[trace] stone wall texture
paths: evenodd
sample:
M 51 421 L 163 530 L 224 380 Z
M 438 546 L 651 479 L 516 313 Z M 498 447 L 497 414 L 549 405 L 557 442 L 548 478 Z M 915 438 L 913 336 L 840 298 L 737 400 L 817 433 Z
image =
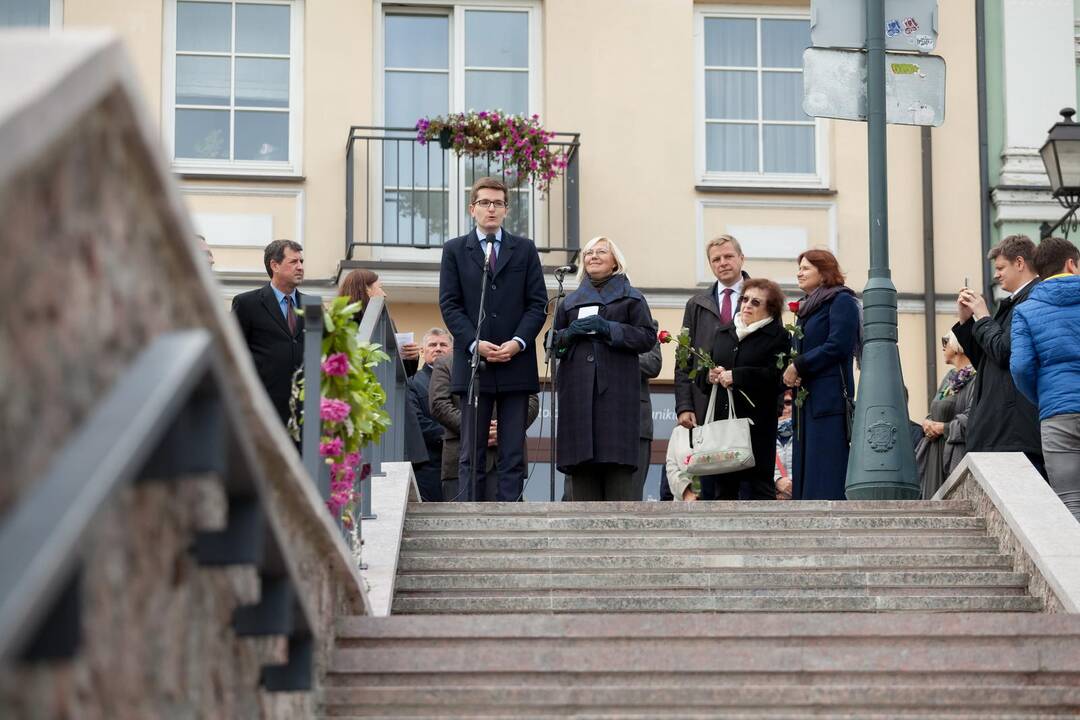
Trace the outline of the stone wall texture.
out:
M 7 290 L 0 317 L 0 517 L 14 507 L 132 361 L 156 335 L 178 328 L 209 328 L 221 353 L 226 383 L 258 461 L 260 497 L 316 636 L 315 679 L 321 678 L 332 648 L 335 615 L 369 612 L 358 574 L 257 380 L 247 350 L 221 303 L 219 290 L 195 247 L 179 196 L 158 158 L 156 135 L 134 110 L 127 87 L 121 83 L 33 162 L 0 181 L 0 246 L 7 261 L 0 263 L 0 286 Z M 37 666 L 0 666 L 0 718 L 188 718 L 311 717 L 315 693 L 267 693 L 257 686 L 261 664 L 283 660 L 284 640 L 237 639 L 229 627 L 234 607 L 257 600 L 260 586 L 253 568 L 208 569 L 197 566 L 189 552 L 194 530 L 223 524 L 227 500 L 214 477 L 175 483 L 145 483 L 122 490 L 99 515 L 81 546 L 84 644 L 74 661 Z

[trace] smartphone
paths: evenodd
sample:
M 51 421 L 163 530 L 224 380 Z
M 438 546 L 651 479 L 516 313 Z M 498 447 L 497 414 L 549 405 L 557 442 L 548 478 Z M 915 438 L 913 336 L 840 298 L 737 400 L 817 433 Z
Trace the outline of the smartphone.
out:
M 964 283 L 963 287 L 967 288 L 968 286 L 969 288 L 969 280 L 968 276 L 965 276 L 964 279 Z

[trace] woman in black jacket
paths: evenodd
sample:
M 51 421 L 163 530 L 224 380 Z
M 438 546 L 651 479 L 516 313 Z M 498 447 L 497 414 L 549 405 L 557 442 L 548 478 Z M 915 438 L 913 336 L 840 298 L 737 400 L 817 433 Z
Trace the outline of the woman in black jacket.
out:
M 580 287 L 568 296 L 554 319 L 555 341 L 560 360 L 557 373 L 559 409 L 556 463 L 559 470 L 568 476 L 565 497 L 571 500 L 640 500 L 640 492 L 633 484 L 633 474 L 638 462 L 640 383 L 639 354 L 651 350 L 657 341 L 651 315 L 643 295 L 631 286 L 626 276 L 626 262 L 616 245 L 609 238 L 597 237 L 585 244 Z
M 790 336 L 782 324 L 783 294 L 778 285 L 770 280 L 756 278 L 746 280 L 743 285 L 741 307 L 733 325 L 718 332 L 710 353 L 717 367 L 698 377 L 699 381 L 718 386 L 715 420 L 728 417 L 728 396 L 725 388 L 732 389 L 735 401 L 735 415 L 752 419 L 750 431 L 755 464 L 753 468 L 726 474 L 701 477 L 702 499 L 729 500 L 739 499 L 740 485 L 747 484 L 750 498 L 756 500 L 775 500 L 774 469 L 777 426 L 776 417 L 777 400 L 782 390 L 782 368 L 777 367 L 779 358 L 790 349 Z M 704 390 L 708 393 L 712 389 L 705 385 Z

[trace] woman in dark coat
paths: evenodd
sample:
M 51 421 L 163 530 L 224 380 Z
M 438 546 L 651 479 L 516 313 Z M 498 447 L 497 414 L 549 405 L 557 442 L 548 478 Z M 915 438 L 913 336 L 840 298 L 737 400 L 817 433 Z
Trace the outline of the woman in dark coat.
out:
M 641 500 L 631 478 L 638 462 L 640 375 L 638 355 L 651 349 L 656 340 L 651 314 L 643 295 L 631 286 L 626 276 L 626 262 L 614 242 L 600 236 L 585 244 L 580 287 L 566 298 L 554 320 L 555 342 L 560 360 L 557 372 L 559 409 L 556 463 L 559 470 L 568 475 L 566 497 L 572 500 Z
M 951 330 L 942 339 L 942 349 L 945 362 L 952 367 L 942 381 L 930 405 L 928 417 L 921 423 L 923 436 L 916 447 L 916 460 L 921 482 L 923 499 L 931 499 L 966 453 L 966 432 L 967 418 L 974 387 L 975 369 Z
M 764 279 L 747 279 L 743 284 L 740 310 L 732 324 L 718 331 L 710 354 L 717 367 L 698 376 L 699 381 L 704 380 L 703 392 L 711 392 L 711 385 L 719 385 L 715 415 L 706 421 L 728 418 L 728 387 L 733 391 L 736 416 L 751 418 L 751 441 L 755 462 L 755 467 L 732 473 L 701 477 L 701 500 L 734 500 L 739 498 L 740 486 L 746 484 L 752 500 L 775 500 L 774 469 L 777 426 L 776 417 L 777 400 L 783 389 L 781 368 L 777 367 L 778 356 L 789 351 L 791 339 L 782 324 L 783 293 L 777 283 Z
M 844 285 L 844 277 L 834 255 L 826 250 L 809 250 L 799 255 L 798 284 L 806 295 L 798 304 L 797 325 L 802 329 L 803 337 L 794 341 L 796 356 L 784 372 L 784 384 L 807 391 L 802 406 L 795 409 L 795 443 L 793 453 L 793 500 L 844 500 L 849 443 L 844 394 L 854 399 L 853 360 L 860 338 L 860 308 L 853 291 Z

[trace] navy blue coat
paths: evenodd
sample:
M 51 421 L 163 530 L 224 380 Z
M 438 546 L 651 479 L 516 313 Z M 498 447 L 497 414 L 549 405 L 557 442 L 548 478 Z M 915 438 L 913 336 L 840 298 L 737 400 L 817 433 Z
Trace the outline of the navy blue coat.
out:
M 640 426 L 640 376 L 639 355 L 652 349 L 656 343 L 656 334 L 649 308 L 642 294 L 632 287 L 624 275 L 615 275 L 599 292 L 585 279 L 584 284 L 568 296 L 556 315 L 553 326 L 556 332 L 556 347 L 561 348 L 557 373 L 558 409 L 557 468 L 571 475 L 575 466 L 585 462 L 612 463 L 636 468 L 638 461 Z M 611 337 L 603 341 L 596 336 L 567 340 L 565 330 L 577 317 L 583 306 L 600 305 L 598 315 L 611 323 Z
M 495 273 L 490 278 L 485 302 L 487 315 L 479 338 L 499 345 L 518 336 L 527 346 L 508 362 L 487 364 L 479 373 L 481 393 L 512 392 L 537 393 L 539 389 L 535 341 L 545 321 L 548 296 L 536 247 L 530 239 L 510 235 L 504 228 Z M 477 338 L 476 321 L 479 309 L 484 255 L 475 229 L 467 235 L 452 239 L 444 245 L 440 273 L 439 301 L 443 319 L 454 338 L 454 357 L 451 386 L 452 393 L 466 392 L 470 371 L 470 347 Z
M 797 500 L 845 500 L 845 486 L 849 447 L 846 435 L 844 402 L 842 392 L 841 371 L 850 397 L 854 397 L 853 359 L 859 331 L 860 315 L 858 303 L 852 294 L 842 292 L 820 306 L 808 316 L 799 319 L 797 323 L 803 329 L 804 337 L 794 342 L 798 355 L 793 362 L 802 380 L 802 386 L 809 391 L 801 408 L 795 408 L 794 417 L 795 442 L 793 450 L 792 497 Z

